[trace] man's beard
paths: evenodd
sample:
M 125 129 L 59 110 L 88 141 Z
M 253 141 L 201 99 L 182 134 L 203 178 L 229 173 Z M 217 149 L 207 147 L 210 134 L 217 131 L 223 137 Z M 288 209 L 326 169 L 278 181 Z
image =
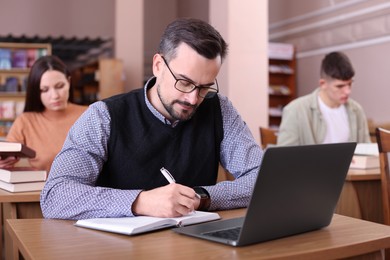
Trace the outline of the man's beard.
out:
M 157 88 L 157 93 L 159 98 L 165 109 L 168 113 L 175 121 L 179 120 L 180 121 L 186 121 L 192 118 L 192 117 L 195 113 L 198 106 L 196 105 L 192 105 L 187 102 L 185 102 L 178 100 L 174 100 L 170 103 L 166 102 L 163 98 L 160 91 L 160 85 L 158 85 Z M 182 104 L 186 106 L 189 106 L 193 108 L 191 112 L 187 111 L 183 111 L 183 113 L 177 113 L 173 108 L 173 106 L 175 103 Z

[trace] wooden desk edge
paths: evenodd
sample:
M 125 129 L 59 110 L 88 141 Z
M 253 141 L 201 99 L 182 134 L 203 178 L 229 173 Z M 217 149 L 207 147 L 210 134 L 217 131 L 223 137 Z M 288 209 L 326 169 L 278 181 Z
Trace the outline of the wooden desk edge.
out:
M 40 200 L 40 195 L 41 191 L 25 192 L 18 192 L 14 193 L 5 191 L 4 190 L 0 190 L 0 203 L 15 202 L 39 202 Z
M 375 171 L 373 172 L 368 171 L 364 170 L 350 169 L 346 177 L 346 181 L 361 181 L 380 180 L 381 178 L 380 169 L 375 169 Z
M 329 252 L 329 249 L 325 249 L 316 253 L 318 259 L 324 259 L 334 257 L 349 257 L 359 255 L 380 254 L 380 250 L 386 248 L 390 246 L 390 230 L 389 232 L 385 232 L 371 241 L 369 245 L 361 244 L 364 242 L 361 242 L 352 246 L 348 244 L 349 251 L 344 249 L 342 248 L 336 248 L 333 252 Z M 26 245 L 22 243 L 15 231 L 14 232 L 13 226 L 19 221 L 23 221 L 25 220 L 12 219 L 7 221 L 6 227 L 13 240 L 18 247 L 21 252 L 26 259 L 32 259 L 32 255 L 29 254 L 29 250 L 27 250 Z M 245 210 L 234 210 L 232 216 L 230 211 L 225 214 L 223 212 L 219 212 L 221 216 L 226 215 L 226 218 L 229 218 L 237 216 L 242 216 Z M 65 223 L 65 225 L 73 225 L 76 221 L 68 220 L 62 220 L 50 219 L 44 220 L 40 219 L 36 219 L 35 221 L 42 222 L 50 221 L 51 222 L 60 222 Z M 333 217 L 338 219 L 338 226 L 342 222 L 346 220 L 359 221 L 364 221 L 336 214 Z M 302 253 L 301 257 L 313 256 L 313 252 L 310 251 Z M 374 225 L 383 226 L 383 225 L 371 222 L 366 222 L 370 225 Z M 241 250 L 233 247 L 230 249 L 237 250 Z M 248 249 L 252 247 L 249 245 Z M 97 232 L 102 232 L 100 231 L 94 231 Z

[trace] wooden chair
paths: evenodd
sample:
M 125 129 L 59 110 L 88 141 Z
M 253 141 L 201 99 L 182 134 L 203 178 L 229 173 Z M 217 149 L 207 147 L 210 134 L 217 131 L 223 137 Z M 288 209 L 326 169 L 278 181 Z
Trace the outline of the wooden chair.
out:
M 264 149 L 270 144 L 276 144 L 277 142 L 277 131 L 273 129 L 261 127 L 259 129 L 260 133 L 260 137 L 261 143 L 262 148 Z
M 383 128 L 376 128 L 375 132 L 376 134 L 376 138 L 378 145 L 380 162 L 381 180 L 382 198 L 383 208 L 383 212 L 384 224 L 390 225 L 390 169 L 389 165 L 390 147 L 390 131 Z M 390 259 L 390 249 L 385 249 L 385 259 Z
M 220 165 L 219 164 L 218 174 L 217 183 L 223 181 L 230 181 L 235 179 L 234 176 L 225 169 Z
M 376 128 L 376 137 L 378 144 L 380 162 L 381 180 L 382 194 L 383 206 L 383 210 L 384 224 L 390 225 L 390 175 L 389 160 L 388 156 L 390 155 L 390 131 L 382 128 Z

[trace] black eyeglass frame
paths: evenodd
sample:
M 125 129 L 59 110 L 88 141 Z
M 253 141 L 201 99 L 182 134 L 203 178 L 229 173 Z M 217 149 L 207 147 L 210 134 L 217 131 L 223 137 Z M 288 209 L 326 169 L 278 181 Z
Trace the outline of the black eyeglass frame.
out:
M 219 94 L 219 87 L 217 79 L 215 79 L 215 82 L 216 88 L 211 87 L 207 87 L 200 85 L 196 85 L 192 82 L 188 80 L 184 79 L 178 79 L 173 72 L 169 66 L 168 63 L 164 57 L 165 56 L 160 55 L 171 74 L 176 81 L 174 85 L 175 89 L 183 93 L 190 93 L 197 89 L 199 89 L 198 94 L 199 97 L 204 98 L 210 98 L 214 97 L 218 92 Z M 176 86 L 179 81 L 183 81 L 193 86 L 193 87 L 191 90 L 187 91 L 182 90 L 176 87 Z M 207 89 L 208 91 L 206 95 L 204 96 L 201 95 L 201 89 Z

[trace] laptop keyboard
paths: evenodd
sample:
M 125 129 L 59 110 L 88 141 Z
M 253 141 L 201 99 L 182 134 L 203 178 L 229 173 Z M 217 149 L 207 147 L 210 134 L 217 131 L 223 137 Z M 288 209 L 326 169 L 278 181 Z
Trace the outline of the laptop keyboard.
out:
M 239 235 L 241 230 L 241 227 L 236 227 L 234 228 L 233 228 L 222 230 L 207 232 L 201 234 L 203 235 L 215 237 L 231 240 L 238 240 Z

